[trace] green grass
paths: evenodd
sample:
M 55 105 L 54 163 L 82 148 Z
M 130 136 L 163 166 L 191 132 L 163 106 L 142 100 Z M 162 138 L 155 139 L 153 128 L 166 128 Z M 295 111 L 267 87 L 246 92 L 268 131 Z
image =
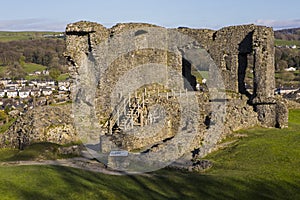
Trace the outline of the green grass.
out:
M 168 169 L 164 169 L 144 175 L 124 176 L 115 176 L 96 173 L 65 167 L 45 166 L 0 166 L 0 191 L 1 199 L 250 199 L 300 199 L 300 110 L 290 110 L 289 117 L 289 128 L 285 129 L 265 128 L 253 128 L 236 132 L 248 136 L 240 139 L 228 147 L 211 154 L 206 158 L 214 162 L 214 166 L 204 173 L 187 172 Z M 16 152 L 0 153 L 0 156 L 8 158 L 8 154 L 12 155 Z M 236 140 L 233 136 L 225 141 Z
M 41 65 L 33 63 L 25 63 L 23 69 L 24 67 L 25 72 L 28 73 L 34 73 L 36 71 L 42 71 L 46 69 L 46 66 Z
M 35 143 L 28 146 L 23 150 L 19 150 L 6 148 L 4 149 L 0 149 L 0 162 L 7 161 L 17 161 L 36 160 L 40 159 L 49 160 L 54 160 L 64 158 L 70 158 L 75 156 L 73 155 L 66 155 L 58 154 L 58 148 L 62 146 L 62 145 L 60 145 L 48 142 L 43 142 L 39 143 Z M 63 146 L 68 146 L 78 144 L 80 143 L 71 143 L 73 144 L 69 144 L 63 145 Z
M 191 74 L 196 77 L 197 82 L 201 83 L 202 81 L 202 79 L 207 79 L 208 81 L 209 77 L 209 72 L 207 71 L 197 71 L 196 69 L 192 68 L 192 70 Z
M 32 31 L 14 32 L 4 31 L 0 31 L 0 42 L 5 42 L 21 40 L 30 40 L 39 38 L 43 38 L 43 35 L 52 34 L 61 34 L 58 32 L 36 32 Z
M 28 74 L 30 73 L 34 73 L 36 71 L 42 71 L 46 69 L 48 67 L 39 64 L 31 63 L 25 63 L 23 67 L 25 72 Z M 35 75 L 31 76 L 27 75 L 25 77 L 26 80 L 38 79 L 42 77 L 44 75 Z M 7 70 L 7 68 L 10 66 L 0 66 L 0 74 L 5 74 Z
M 275 39 L 275 42 L 274 42 L 276 46 L 282 46 L 289 45 L 287 46 L 293 45 L 297 45 L 299 48 L 300 44 L 300 41 L 298 40 L 292 40 L 288 41 L 290 40 L 285 40 Z
M 61 74 L 57 79 L 57 81 L 64 81 L 69 78 L 69 74 Z
M 15 121 L 15 119 L 9 119 L 8 123 L 6 123 L 2 125 L 0 125 L 0 134 L 3 134 L 7 129 L 8 131 L 8 129 Z

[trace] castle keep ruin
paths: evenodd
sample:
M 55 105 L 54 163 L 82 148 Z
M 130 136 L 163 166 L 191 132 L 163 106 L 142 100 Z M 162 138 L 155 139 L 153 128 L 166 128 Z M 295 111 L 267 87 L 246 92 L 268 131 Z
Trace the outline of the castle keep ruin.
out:
M 214 130 L 222 132 L 223 137 L 233 130 L 259 125 L 266 127 L 273 127 L 282 128 L 287 126 L 288 110 L 282 101 L 274 96 L 275 83 L 274 70 L 274 38 L 272 29 L 264 26 L 248 25 L 242 25 L 223 28 L 217 31 L 205 29 L 194 29 L 186 28 L 170 29 L 192 38 L 198 42 L 195 46 L 199 45 L 208 52 L 220 72 L 220 76 L 216 76 L 217 79 L 221 78 L 225 85 L 226 97 L 222 100 L 226 101 L 226 113 L 225 120 L 220 119 L 224 124 L 224 128 Z M 168 113 L 169 127 L 164 125 L 166 132 L 151 139 L 141 141 L 128 134 L 124 134 L 126 126 L 121 127 L 119 119 L 122 114 L 113 113 L 116 108 L 111 107 L 111 98 L 114 94 L 114 87 L 125 74 L 137 66 L 149 63 L 156 63 L 165 66 L 170 66 L 185 77 L 191 87 L 184 89 L 191 92 L 196 89 L 197 82 L 196 75 L 192 73 L 193 63 L 189 63 L 184 57 L 185 52 L 180 50 L 176 53 L 164 50 L 147 48 L 137 50 L 127 52 L 117 57 L 103 70 L 98 82 L 93 103 L 98 123 L 107 128 L 103 133 L 102 141 L 113 142 L 112 146 L 106 143 L 102 145 L 102 150 L 109 152 L 116 145 L 129 150 L 142 149 L 148 152 L 153 150 L 152 146 L 158 147 L 165 142 L 173 139 L 175 133 L 171 131 L 177 127 L 176 114 L 177 110 L 176 103 L 171 101 L 168 96 L 165 98 L 157 96 L 147 99 L 149 106 L 156 101 L 167 107 L 171 105 L 174 109 Z M 98 45 L 130 30 L 134 30 L 136 39 L 135 48 L 148 42 L 143 35 L 148 33 L 147 28 L 155 27 L 162 28 L 151 24 L 136 23 L 118 24 L 110 28 L 106 28 L 100 24 L 82 21 L 67 25 L 66 31 L 66 41 L 67 49 L 65 54 L 71 65 L 71 73 L 74 78 L 79 76 L 85 66 L 81 63 L 86 60 L 97 59 Z M 211 101 L 203 91 L 195 93 L 198 99 L 200 113 L 199 122 L 199 129 L 190 147 L 191 151 L 196 149 L 208 140 L 212 140 L 213 136 L 205 140 L 203 130 L 214 126 L 212 122 L 214 118 L 207 107 Z M 122 99 L 124 109 L 133 112 L 138 109 L 132 106 L 134 100 L 130 99 Z M 165 89 L 158 86 L 148 85 L 141 89 L 154 93 Z M 134 120 L 143 125 L 140 120 L 148 115 L 140 114 Z M 214 147 L 207 147 L 202 155 L 211 151 Z M 135 95 L 135 100 L 142 97 L 139 91 L 140 96 Z M 171 75 L 165 79 L 172 79 Z M 94 53 L 94 58 L 89 56 Z M 143 124 L 147 125 L 146 119 Z M 143 101 L 147 97 L 143 96 Z
M 73 110 L 75 115 L 82 112 L 84 116 L 74 123 L 81 125 L 77 131 L 94 133 L 86 140 L 97 141 L 93 144 L 96 150 L 108 154 L 112 151 L 122 149 L 151 158 L 151 154 L 157 152 L 166 147 L 173 149 L 159 159 L 166 159 L 166 157 L 177 158 L 186 152 L 190 156 L 201 157 L 216 149 L 215 144 L 233 131 L 258 125 L 266 127 L 272 127 L 283 128 L 287 126 L 288 118 L 288 111 L 282 100 L 274 96 L 275 83 L 274 68 L 274 38 L 272 29 L 264 26 L 246 25 L 226 27 L 216 31 L 205 29 L 192 29 L 188 28 L 168 29 L 150 24 L 138 23 L 122 23 L 109 28 L 93 22 L 80 21 L 66 26 L 66 50 L 65 55 L 70 64 L 70 73 L 75 83 L 80 82 L 73 89 L 74 103 L 76 108 L 76 102 L 82 102 L 82 107 Z M 152 42 L 148 37 L 152 29 L 156 29 L 163 33 L 173 33 L 185 36 L 192 39 L 188 45 L 177 48 L 151 48 L 152 43 L 159 43 L 165 39 L 163 34 L 157 34 Z M 22 138 L 29 143 L 39 140 L 39 131 L 32 130 L 28 133 L 20 127 L 28 117 L 24 116 L 15 123 L 1 143 L 6 144 L 11 141 L 11 146 L 17 146 L 18 140 L 13 138 Z M 192 62 L 187 58 L 192 48 L 203 50 L 208 53 L 217 68 L 213 70 L 210 64 L 202 65 L 203 57 L 193 56 L 196 61 Z M 224 86 L 221 90 L 224 94 L 213 98 L 208 84 L 213 85 L 218 82 L 222 82 Z M 172 142 L 178 140 L 176 136 L 179 129 L 184 130 L 177 144 L 183 144 L 189 142 L 187 149 L 179 145 L 172 146 Z M 124 47 L 124 37 L 127 33 L 132 34 L 133 40 Z M 151 83 L 144 74 L 156 77 L 160 84 Z M 197 113 L 191 118 L 187 118 L 183 121 L 179 118 L 190 112 Z M 112 41 L 117 42 L 113 49 L 105 49 L 107 43 L 113 46 Z M 150 128 L 160 131 L 149 137 Z M 217 115 L 222 112 L 222 104 L 226 107 L 226 115 Z M 197 122 L 197 127 L 188 128 L 191 121 Z M 198 73 L 194 68 L 201 65 L 202 74 Z M 126 86 L 135 83 L 131 92 Z M 185 104 L 190 110 L 184 111 L 181 104 Z M 71 110 L 67 109 L 63 115 L 71 115 Z M 68 126 L 68 132 L 75 132 L 73 128 Z M 189 99 L 190 105 L 181 99 Z M 113 57 L 115 51 L 121 51 Z M 40 113 L 35 113 L 37 120 Z M 183 83 L 178 85 L 173 84 L 177 82 Z M 82 88 L 80 84 L 88 86 Z M 103 57 L 106 52 L 109 56 Z M 92 119 L 87 121 L 86 116 Z M 188 135 L 193 132 L 192 138 Z M 45 126 L 44 131 L 49 129 Z M 127 81 L 133 79 L 132 83 Z
M 192 37 L 200 43 L 203 48 L 207 50 L 218 67 L 222 70 L 222 74 L 225 84 L 226 89 L 237 93 L 244 94 L 249 98 L 248 103 L 252 105 L 258 114 L 258 119 L 263 126 L 270 127 L 283 127 L 287 125 L 287 120 L 278 116 L 278 109 L 280 110 L 281 105 L 274 97 L 275 80 L 274 73 L 274 38 L 272 29 L 265 26 L 247 25 L 226 27 L 216 31 L 205 29 L 200 29 L 178 28 L 177 31 Z M 67 40 L 66 38 L 67 48 L 66 56 L 73 65 L 73 72 L 75 72 L 81 61 L 88 53 L 92 51 L 94 46 L 123 31 L 130 29 L 142 29 L 144 27 L 154 27 L 155 25 L 137 23 L 119 24 L 109 29 L 99 24 L 90 22 L 79 22 L 68 25 L 66 29 Z M 253 72 L 252 93 L 249 93 L 246 89 L 245 78 L 247 67 Z M 140 56 L 156 58 L 149 51 Z M 249 66 L 249 57 L 252 57 L 252 66 Z M 161 56 L 164 60 L 166 56 Z

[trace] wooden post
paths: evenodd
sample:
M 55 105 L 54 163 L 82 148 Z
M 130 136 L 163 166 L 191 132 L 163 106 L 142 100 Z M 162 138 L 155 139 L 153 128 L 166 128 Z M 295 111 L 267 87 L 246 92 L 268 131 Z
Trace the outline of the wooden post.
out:
M 143 110 L 143 108 L 140 114 L 140 119 L 141 127 L 143 127 L 144 123 Z
M 128 95 L 129 107 L 131 107 L 130 96 L 130 92 Z
M 124 106 L 124 111 L 123 112 L 125 116 L 126 114 L 126 102 L 125 98 L 123 102 Z
M 117 124 L 119 127 L 119 116 L 120 118 L 119 114 L 119 110 L 117 110 Z
M 109 133 L 111 136 L 112 132 L 112 128 L 111 119 L 109 122 Z

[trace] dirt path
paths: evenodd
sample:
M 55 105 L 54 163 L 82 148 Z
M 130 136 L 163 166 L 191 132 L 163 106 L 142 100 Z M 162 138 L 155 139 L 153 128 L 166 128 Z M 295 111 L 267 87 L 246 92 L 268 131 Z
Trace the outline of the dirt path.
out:
M 96 161 L 95 161 L 80 157 L 76 157 L 76 158 L 65 159 L 53 160 L 49 160 L 29 161 L 18 161 L 4 162 L 0 162 L 0 166 L 15 166 L 36 165 L 52 165 L 70 167 L 86 170 L 96 172 L 98 172 L 111 175 L 126 175 L 126 173 L 124 172 L 113 171 L 105 168 L 104 165 Z

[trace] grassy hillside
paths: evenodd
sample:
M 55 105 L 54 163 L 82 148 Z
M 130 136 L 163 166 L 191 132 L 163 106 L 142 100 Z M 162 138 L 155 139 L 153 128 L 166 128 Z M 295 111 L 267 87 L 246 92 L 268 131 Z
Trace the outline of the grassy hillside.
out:
M 300 150 L 299 146 L 300 140 L 300 110 L 290 110 L 289 129 L 274 129 L 254 128 L 237 132 L 248 136 L 240 139 L 229 147 L 214 153 L 206 158 L 214 162 L 214 167 L 202 174 L 165 169 L 144 175 L 124 176 L 116 176 L 90 172 L 71 168 L 50 166 L 30 166 L 0 167 L 0 191 L 1 199 L 252 199 L 300 199 Z M 0 155 L 7 158 L 8 153 Z M 229 138 L 228 140 L 236 140 L 236 138 Z M 10 151 L 11 156 L 15 153 Z
M 24 71 L 27 73 L 34 73 L 36 71 L 42 71 L 46 69 L 46 66 L 40 65 L 41 64 L 29 63 L 25 63 L 23 69 L 24 67 Z
M 5 42 L 21 40 L 29 40 L 41 38 L 44 36 L 42 35 L 46 35 L 61 34 L 58 32 L 38 32 L 30 31 L 18 32 L 0 31 L 0 42 Z
M 300 41 L 298 40 L 287 40 L 275 39 L 275 42 L 274 42 L 276 46 L 283 46 L 288 45 L 286 46 L 297 45 L 299 48 L 300 44 Z

